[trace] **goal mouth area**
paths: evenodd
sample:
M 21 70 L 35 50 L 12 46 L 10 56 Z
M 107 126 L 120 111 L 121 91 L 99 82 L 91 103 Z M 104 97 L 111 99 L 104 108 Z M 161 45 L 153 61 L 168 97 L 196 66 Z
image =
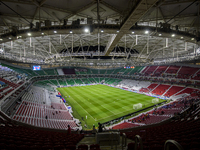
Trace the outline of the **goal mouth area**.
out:
M 152 103 L 157 104 L 155 103 L 159 103 L 159 99 L 158 98 L 154 98 L 153 100 L 152 98 Z
M 133 105 L 133 109 L 137 110 L 135 109 L 141 109 L 142 108 L 142 104 L 140 103 L 135 104 Z

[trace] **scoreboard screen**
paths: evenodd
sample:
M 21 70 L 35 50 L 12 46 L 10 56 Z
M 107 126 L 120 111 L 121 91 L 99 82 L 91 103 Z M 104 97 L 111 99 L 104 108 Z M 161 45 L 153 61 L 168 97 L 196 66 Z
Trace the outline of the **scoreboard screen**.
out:
M 41 67 L 39 66 L 33 66 L 33 70 L 41 70 Z

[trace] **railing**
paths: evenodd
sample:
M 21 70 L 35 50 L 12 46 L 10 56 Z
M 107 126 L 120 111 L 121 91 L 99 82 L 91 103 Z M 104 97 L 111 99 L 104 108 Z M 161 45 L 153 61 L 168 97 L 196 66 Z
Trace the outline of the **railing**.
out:
M 121 147 L 122 145 L 122 150 L 123 150 L 124 146 L 125 148 L 127 144 L 127 140 L 126 135 L 124 132 L 122 135 L 122 143 Z
M 170 150 L 170 147 L 168 147 L 172 144 L 176 146 L 178 150 L 183 150 L 183 148 L 179 143 L 174 140 L 167 140 L 164 145 L 164 150 Z
M 138 135 L 136 135 L 135 138 L 135 150 L 139 149 L 138 148 L 138 144 L 141 144 L 140 145 L 140 150 L 143 150 L 143 143 L 141 137 Z M 138 143 L 138 142 L 139 142 L 140 143 Z

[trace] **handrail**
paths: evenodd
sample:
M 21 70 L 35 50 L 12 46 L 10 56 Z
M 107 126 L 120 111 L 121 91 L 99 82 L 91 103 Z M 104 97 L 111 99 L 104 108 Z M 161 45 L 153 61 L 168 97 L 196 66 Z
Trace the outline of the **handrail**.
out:
M 142 138 L 138 135 L 136 135 L 135 138 L 135 148 L 133 149 L 137 150 L 138 143 L 139 141 L 140 146 L 140 150 L 143 150 L 143 145 Z
M 164 150 L 169 150 L 169 148 L 170 144 L 171 144 L 175 145 L 178 149 L 179 150 L 183 150 L 183 148 L 177 141 L 173 140 L 167 140 L 164 145 Z
M 122 150 L 123 150 L 123 147 L 126 147 L 127 143 L 127 138 L 125 133 L 123 133 L 122 136 Z

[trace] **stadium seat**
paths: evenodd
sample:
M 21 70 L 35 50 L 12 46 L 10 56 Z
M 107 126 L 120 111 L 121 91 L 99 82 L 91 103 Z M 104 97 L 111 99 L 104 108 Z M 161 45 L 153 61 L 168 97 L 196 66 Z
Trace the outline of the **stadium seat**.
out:
M 78 150 L 88 150 L 88 145 L 84 144 L 82 145 L 80 145 L 78 146 Z
M 133 143 L 128 143 L 128 147 L 127 150 L 133 150 L 135 147 L 135 143 L 131 142 Z

